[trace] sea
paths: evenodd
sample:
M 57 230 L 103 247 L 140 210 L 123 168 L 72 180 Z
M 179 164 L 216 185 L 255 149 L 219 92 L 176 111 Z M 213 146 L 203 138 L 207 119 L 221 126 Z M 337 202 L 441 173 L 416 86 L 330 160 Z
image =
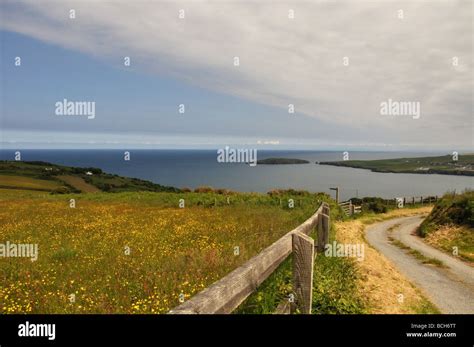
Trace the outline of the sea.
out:
M 97 167 L 108 173 L 148 180 L 159 184 L 181 188 L 187 187 L 193 189 L 200 186 L 210 186 L 214 188 L 224 188 L 242 192 L 267 192 L 274 189 L 295 189 L 334 194 L 329 188 L 339 187 L 340 200 L 346 200 L 355 197 L 377 196 L 386 198 L 438 195 L 453 191 L 460 192 L 474 187 L 474 177 L 430 174 L 408 174 L 378 173 L 367 170 L 315 164 L 324 161 L 336 161 L 343 160 L 343 151 L 331 151 L 259 150 L 257 156 L 259 160 L 274 157 L 293 158 L 309 160 L 310 164 L 280 165 L 260 165 L 253 166 L 243 163 L 220 163 L 217 159 L 217 150 L 186 150 L 162 149 L 158 150 L 78 149 L 73 150 L 31 149 L 22 149 L 21 154 L 22 161 L 43 161 L 70 166 L 85 167 Z M 364 160 L 443 155 L 447 153 L 385 152 L 354 152 L 349 152 L 349 159 Z M 4 150 L 0 151 L 0 160 L 13 160 L 16 150 Z M 130 152 L 130 160 L 124 160 L 124 151 Z

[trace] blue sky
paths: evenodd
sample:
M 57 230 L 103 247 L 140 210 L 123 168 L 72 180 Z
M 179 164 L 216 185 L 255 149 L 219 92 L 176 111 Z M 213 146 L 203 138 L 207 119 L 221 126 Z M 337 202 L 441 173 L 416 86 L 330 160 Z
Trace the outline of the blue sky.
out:
M 253 102 L 235 96 L 218 93 L 165 76 L 150 74 L 122 65 L 123 60 L 119 57 L 116 61 L 105 61 L 30 38 L 23 35 L 4 31 L 2 35 L 3 110 L 2 124 L 4 129 L 13 133 L 21 133 L 41 142 L 44 134 L 57 136 L 58 145 L 68 143 L 72 132 L 76 142 L 70 145 L 79 145 L 82 139 L 89 141 L 96 134 L 110 140 L 134 141 L 138 147 L 163 142 L 166 147 L 193 147 L 227 143 L 244 144 L 257 141 L 271 143 L 289 137 L 289 147 L 294 144 L 287 126 L 300 128 L 297 135 L 303 134 L 310 138 L 318 132 L 320 121 L 306 117 L 295 111 L 289 123 L 287 110 Z M 55 102 L 65 99 L 79 101 L 88 100 L 95 101 L 98 115 L 92 122 L 82 117 L 59 117 L 55 115 Z M 185 114 L 179 114 L 177 107 L 181 104 L 185 104 Z M 15 66 L 14 59 L 21 56 L 21 67 Z M 102 145 L 100 139 L 96 139 L 98 147 Z M 223 139 L 214 142 L 216 136 Z M 146 142 L 141 140 L 146 134 Z
M 450 150 L 468 151 L 473 149 L 472 86 L 472 14 L 466 15 L 472 3 L 460 1 L 455 4 L 429 5 L 406 3 L 404 20 L 397 18 L 397 8 L 389 2 L 385 5 L 363 4 L 358 6 L 316 5 L 317 12 L 306 9 L 307 3 L 296 4 L 296 16 L 290 24 L 286 15 L 290 5 L 279 5 L 229 2 L 225 4 L 203 1 L 192 4 L 185 2 L 116 2 L 46 1 L 47 7 L 32 1 L 6 1 L 1 4 L 1 110 L 2 146 L 9 148 L 126 148 L 214 148 L 226 145 L 269 148 L 409 150 Z M 407 117 L 381 117 L 379 103 L 389 99 L 421 102 L 422 116 L 417 120 Z M 68 117 L 55 115 L 55 102 L 63 100 L 96 102 L 96 117 L 90 120 L 79 116 Z M 348 23 L 335 24 L 324 17 L 337 15 L 349 18 Z M 179 8 L 186 8 L 187 18 L 179 20 L 176 15 Z M 364 13 L 368 16 L 379 15 L 379 20 L 354 18 Z M 124 56 L 131 57 L 131 67 L 123 66 Z M 241 66 L 233 66 L 234 56 L 240 56 Z M 178 104 L 185 104 L 185 114 L 178 114 Z M 288 114 L 288 104 L 295 104 L 295 114 Z M 77 18 L 69 18 L 69 9 L 75 9 Z M 341 63 L 346 55 L 351 60 L 348 67 Z M 459 65 L 451 65 L 452 56 L 458 57 Z M 21 66 L 14 66 L 15 57 L 21 57 Z M 432 24 L 444 22 L 439 31 Z M 314 21 L 321 23 L 315 34 Z

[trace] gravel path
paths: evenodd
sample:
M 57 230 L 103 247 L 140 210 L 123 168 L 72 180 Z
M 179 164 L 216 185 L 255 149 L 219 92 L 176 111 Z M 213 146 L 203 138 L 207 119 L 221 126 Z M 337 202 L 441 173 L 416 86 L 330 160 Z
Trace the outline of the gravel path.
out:
M 420 288 L 431 302 L 436 305 L 442 313 L 474 313 L 474 268 L 459 260 L 429 246 L 413 233 L 423 219 L 418 216 L 393 219 L 369 226 L 366 233 L 367 241 L 393 263 L 409 280 Z M 428 264 L 423 264 L 413 256 L 406 251 L 390 243 L 388 238 L 390 236 L 399 240 L 409 247 L 418 251 L 428 257 L 438 259 L 443 262 L 446 268 L 442 268 Z M 399 224 L 392 232 L 387 229 Z

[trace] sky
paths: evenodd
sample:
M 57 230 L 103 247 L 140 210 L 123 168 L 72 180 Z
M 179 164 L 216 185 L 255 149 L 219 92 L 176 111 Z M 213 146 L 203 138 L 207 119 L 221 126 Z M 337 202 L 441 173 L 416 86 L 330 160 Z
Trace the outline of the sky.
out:
M 1 145 L 5 148 L 218 148 L 226 146 L 279 149 L 352 150 L 474 151 L 473 84 L 473 0 L 356 1 L 340 0 L 278 2 L 249 0 L 203 1 L 112 0 L 56 1 L 4 1 L 0 2 L 1 79 L 0 104 Z M 56 103 L 65 99 L 74 102 L 95 102 L 95 117 L 57 114 Z M 381 114 L 381 104 L 389 101 L 419 104 L 421 114 Z M 130 57 L 130 66 L 124 64 L 126 57 Z M 180 105 L 184 105 L 184 113 L 179 112 Z

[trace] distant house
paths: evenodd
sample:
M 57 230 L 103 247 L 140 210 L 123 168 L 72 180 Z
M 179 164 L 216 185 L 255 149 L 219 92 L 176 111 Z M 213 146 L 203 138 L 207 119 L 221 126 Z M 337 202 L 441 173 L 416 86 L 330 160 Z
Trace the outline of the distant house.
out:
M 54 170 L 50 167 L 46 167 L 45 170 L 47 171 L 51 171 Z
M 88 172 L 87 170 L 86 175 L 91 176 L 93 175 L 93 173 L 89 171 Z
M 428 167 L 420 167 L 415 170 L 416 171 L 428 171 L 431 169 Z

